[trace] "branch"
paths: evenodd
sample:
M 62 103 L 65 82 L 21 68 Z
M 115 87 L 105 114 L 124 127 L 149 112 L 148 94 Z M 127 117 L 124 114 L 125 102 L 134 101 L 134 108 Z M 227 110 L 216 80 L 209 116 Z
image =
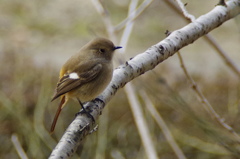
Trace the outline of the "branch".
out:
M 11 140 L 14 146 L 14 147 L 16 150 L 18 154 L 21 159 L 28 159 L 28 158 L 25 152 L 24 151 L 24 150 L 21 145 L 17 135 L 13 134 L 11 137 Z
M 229 66 L 232 70 L 238 77 L 239 79 L 240 77 L 240 70 L 234 62 L 227 54 L 227 52 L 223 49 L 222 48 L 211 35 L 206 35 L 205 38 L 209 43 L 219 54 L 222 58 L 224 62 L 225 62 L 227 66 Z
M 208 42 L 219 54 L 223 60 L 232 70 L 240 79 L 240 70 L 231 58 L 228 56 L 226 51 L 223 50 L 221 46 L 217 44 L 216 40 L 209 34 L 208 34 L 203 37 L 208 41 Z M 180 15 L 184 16 L 187 21 L 189 21 L 193 22 L 195 19 L 195 17 L 194 16 L 189 14 L 186 10 L 184 6 L 180 0 L 176 0 L 180 8 L 180 10 L 176 4 L 171 1 L 167 0 L 165 0 L 165 4 L 166 3 L 172 8 Z M 224 1 L 220 0 L 220 3 L 219 1 L 218 5 L 222 5 L 226 7 L 227 6 Z M 183 14 L 180 13 L 183 12 Z
M 226 124 L 222 118 L 220 116 L 214 109 L 207 99 L 203 94 L 201 90 L 198 87 L 196 83 L 190 75 L 187 70 L 185 66 L 182 58 L 180 52 L 178 52 L 178 56 L 180 61 L 181 66 L 187 78 L 190 82 L 192 86 L 192 88 L 196 93 L 198 97 L 199 97 L 202 104 L 203 104 L 203 108 L 209 113 L 211 117 L 217 121 L 220 125 L 221 126 L 231 133 L 235 136 L 237 141 L 240 142 L 240 138 L 239 136 L 230 125 Z
M 113 77 L 111 82 L 104 92 L 94 100 L 85 104 L 84 105 L 86 109 L 90 109 L 93 117 L 97 119 L 101 113 L 104 107 L 111 99 L 118 90 L 120 88 L 124 87 L 124 85 L 133 79 L 150 70 L 153 69 L 160 63 L 176 53 L 180 49 L 192 43 L 202 36 L 206 34 L 226 21 L 236 16 L 240 13 L 240 0 L 232 0 L 227 2 L 227 7 L 221 6 L 216 6 L 213 10 L 206 14 L 200 17 L 193 22 L 182 28 L 173 32 L 166 38 L 157 44 L 152 46 L 143 53 L 136 56 L 114 70 Z M 88 133 L 94 126 L 93 121 L 85 116 L 84 114 L 79 114 L 73 122 L 69 126 L 58 144 L 53 151 L 50 157 L 51 159 L 62 158 L 64 159 L 69 158 L 73 155 L 77 148 L 77 147 L 88 134 Z
M 193 15 L 189 14 L 185 7 L 185 4 L 182 3 L 181 0 L 176 0 L 176 1 L 181 9 L 182 12 L 185 17 L 192 22 L 196 19 L 195 18 Z
M 108 10 L 105 8 L 104 7 L 101 1 L 99 0 L 92 0 L 92 2 L 94 6 L 98 12 L 101 16 L 105 25 L 105 26 L 107 30 L 108 36 L 112 38 L 110 39 L 114 42 L 116 42 L 116 37 L 114 35 L 114 28 L 111 21 L 110 17 L 108 13 Z
M 130 107 L 132 110 L 133 115 L 138 129 L 141 140 L 143 142 L 144 150 L 145 148 L 147 158 L 154 159 L 158 159 L 156 150 L 154 147 L 153 141 L 151 138 L 151 136 L 149 130 L 148 125 L 145 118 L 143 117 L 144 115 L 142 114 L 144 114 L 140 107 L 140 104 L 138 100 L 135 92 L 133 88 L 132 83 L 129 83 L 125 88 L 128 98 L 129 101 L 131 106 Z
M 143 13 L 145 9 L 147 9 L 149 5 L 154 1 L 152 0 L 145 0 L 137 9 L 128 14 L 128 17 L 118 24 L 114 29 L 115 32 L 117 32 L 124 28 L 125 27 L 127 23 L 131 23 L 132 22 L 137 18 Z

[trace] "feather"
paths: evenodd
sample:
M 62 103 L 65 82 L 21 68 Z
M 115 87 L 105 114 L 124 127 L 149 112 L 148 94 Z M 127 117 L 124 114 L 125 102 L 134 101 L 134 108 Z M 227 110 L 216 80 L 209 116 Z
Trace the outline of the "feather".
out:
M 57 82 L 57 87 L 54 95 L 51 101 L 55 100 L 56 99 L 60 96 L 70 91 L 80 87 L 84 84 L 89 82 L 98 76 L 98 75 L 101 71 L 103 66 L 101 65 L 103 64 L 97 64 L 95 65 L 89 69 L 83 72 L 79 72 L 75 71 L 74 73 L 75 73 L 80 77 L 77 79 L 69 78 L 69 75 L 74 72 L 71 72 L 66 74 L 61 78 L 60 79 L 58 83 Z

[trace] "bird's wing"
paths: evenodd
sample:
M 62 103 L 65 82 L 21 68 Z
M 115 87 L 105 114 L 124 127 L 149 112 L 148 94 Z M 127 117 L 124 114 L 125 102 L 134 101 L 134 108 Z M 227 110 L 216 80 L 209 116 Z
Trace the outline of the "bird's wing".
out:
M 97 77 L 97 76 L 100 72 L 101 71 L 103 66 L 102 65 L 102 64 L 97 63 L 99 64 L 96 64 L 85 71 L 76 71 L 64 74 L 65 75 L 61 78 L 60 79 L 58 83 L 57 82 L 57 87 L 54 95 L 51 101 L 55 100 L 55 99 L 64 94 L 79 87 L 88 82 L 92 80 Z

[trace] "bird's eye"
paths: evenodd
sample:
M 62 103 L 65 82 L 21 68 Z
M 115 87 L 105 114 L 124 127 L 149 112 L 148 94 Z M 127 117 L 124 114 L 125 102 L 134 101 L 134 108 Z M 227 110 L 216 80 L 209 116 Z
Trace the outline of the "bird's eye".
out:
M 100 54 L 101 53 L 105 53 L 105 49 L 101 49 L 103 48 L 99 49 Z

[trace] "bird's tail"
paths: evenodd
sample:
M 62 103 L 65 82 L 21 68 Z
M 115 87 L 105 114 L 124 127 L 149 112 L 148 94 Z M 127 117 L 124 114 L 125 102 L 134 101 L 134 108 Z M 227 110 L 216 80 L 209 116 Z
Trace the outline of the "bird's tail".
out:
M 61 101 L 59 105 L 56 113 L 53 121 L 51 126 L 50 133 L 52 134 L 55 128 L 57 121 L 62 109 L 66 102 L 65 97 L 66 96 L 61 96 Z

